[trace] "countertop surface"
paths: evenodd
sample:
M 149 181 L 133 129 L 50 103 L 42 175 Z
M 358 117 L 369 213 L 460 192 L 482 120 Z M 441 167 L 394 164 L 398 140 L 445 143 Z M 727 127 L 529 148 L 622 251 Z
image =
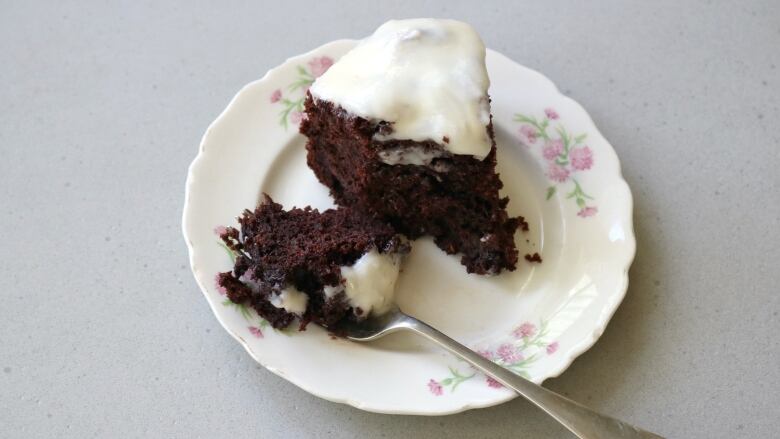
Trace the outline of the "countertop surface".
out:
M 564 93 L 581 102 L 616 149 L 634 195 L 637 251 L 627 296 L 598 343 L 546 386 L 593 408 L 673 438 L 776 437 L 780 432 L 780 231 L 780 1 L 510 2 L 409 1 L 387 2 L 211 2 L 4 2 L 0 19 L 0 275 L 9 282 L 0 291 L 0 437 L 363 438 L 425 438 L 573 437 L 542 412 L 520 398 L 499 406 L 440 417 L 378 415 L 318 399 L 260 367 L 220 326 L 193 280 L 180 227 L 186 171 L 207 126 L 241 87 L 289 57 L 337 38 L 362 38 L 387 19 L 421 16 L 452 17 L 473 23 L 488 46 L 550 77 Z

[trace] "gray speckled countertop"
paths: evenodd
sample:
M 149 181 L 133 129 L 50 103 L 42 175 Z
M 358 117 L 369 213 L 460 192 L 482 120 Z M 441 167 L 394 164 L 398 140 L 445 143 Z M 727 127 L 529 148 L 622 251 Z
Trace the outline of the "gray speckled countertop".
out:
M 638 251 L 627 296 L 601 340 L 547 387 L 600 410 L 674 438 L 775 437 L 780 433 L 780 266 L 780 1 L 733 2 L 512 2 L 515 6 L 447 1 L 356 2 L 341 7 L 332 2 L 167 2 L 4 2 L 0 18 L 0 274 L 4 280 L 0 310 L 0 437 L 373 438 L 571 437 L 564 429 L 523 400 L 446 417 L 407 417 L 372 414 L 318 399 L 259 367 L 218 324 L 192 278 L 180 229 L 185 175 L 203 132 L 238 89 L 288 57 L 337 38 L 365 36 L 388 17 L 450 16 L 472 22 L 489 46 L 547 75 L 566 93 L 582 103 L 617 150 L 634 193 Z

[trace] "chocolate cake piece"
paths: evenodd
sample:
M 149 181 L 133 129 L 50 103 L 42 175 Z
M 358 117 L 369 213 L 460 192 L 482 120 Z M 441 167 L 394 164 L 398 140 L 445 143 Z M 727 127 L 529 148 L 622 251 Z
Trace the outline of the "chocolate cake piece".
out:
M 300 318 L 302 330 L 311 321 L 333 329 L 345 321 L 356 321 L 366 318 L 370 313 L 379 314 L 390 308 L 401 257 L 409 251 L 409 244 L 386 223 L 348 208 L 331 209 L 321 212 L 311 208 L 294 208 L 288 211 L 265 195 L 262 203 L 253 212 L 246 210 L 238 220 L 241 230 L 229 227 L 221 236 L 226 245 L 237 254 L 233 271 L 219 274 L 219 285 L 226 289 L 228 297 L 232 302 L 249 304 L 275 328 L 286 328 L 296 317 Z
M 450 254 L 458 254 L 469 273 L 492 274 L 515 269 L 518 257 L 513 235 L 523 219 L 509 217 L 506 210 L 508 199 L 499 195 L 502 184 L 496 171 L 496 150 L 487 93 L 489 82 L 484 62 L 485 48 L 475 31 L 467 24 L 451 20 L 418 19 L 388 22 L 338 61 L 312 85 L 305 102 L 306 118 L 299 129 L 307 138 L 307 162 L 319 180 L 328 187 L 337 204 L 376 215 L 412 240 L 430 234 L 441 249 Z

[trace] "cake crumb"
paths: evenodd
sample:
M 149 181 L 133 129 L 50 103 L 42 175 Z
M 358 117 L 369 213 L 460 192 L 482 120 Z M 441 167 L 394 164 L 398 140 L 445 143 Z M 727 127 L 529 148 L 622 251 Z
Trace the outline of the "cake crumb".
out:
M 524 232 L 530 231 L 529 230 L 529 224 L 528 224 L 523 216 L 518 216 L 519 228 Z
M 443 136 L 442 140 L 445 144 L 446 142 L 448 145 L 450 140 L 448 136 Z
M 527 254 L 523 257 L 529 262 L 533 262 L 542 263 L 542 259 L 538 252 L 535 252 L 533 255 Z

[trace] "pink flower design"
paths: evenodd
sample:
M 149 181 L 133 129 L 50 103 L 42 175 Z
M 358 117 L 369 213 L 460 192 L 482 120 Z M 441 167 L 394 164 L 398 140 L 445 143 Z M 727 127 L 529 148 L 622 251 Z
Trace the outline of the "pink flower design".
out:
M 597 207 L 593 206 L 587 206 L 583 208 L 576 214 L 579 216 L 583 218 L 594 216 L 598 211 Z
M 502 384 L 493 378 L 491 377 L 486 377 L 486 381 L 488 386 L 492 388 L 500 388 L 504 387 Z
M 571 150 L 569 155 L 572 165 L 575 170 L 586 170 L 591 168 L 593 164 L 593 155 L 591 149 L 587 146 L 582 147 Z
M 303 119 L 303 113 L 299 111 L 295 111 L 291 113 L 289 117 L 291 122 L 295 124 L 296 124 L 300 123 Z
M 564 167 L 561 166 L 554 163 L 550 163 L 547 174 L 550 179 L 561 183 L 566 181 L 570 175 L 570 171 Z
M 429 383 L 428 381 L 428 386 L 429 390 L 433 395 L 437 396 L 441 396 L 443 393 L 443 388 L 441 384 L 435 380 L 434 379 L 430 379 Z
M 227 290 L 222 286 L 221 286 L 219 281 L 220 273 L 217 273 L 214 279 L 215 283 L 215 287 L 219 294 L 223 296 L 227 294 Z
M 329 57 L 324 56 L 322 57 L 314 58 L 308 62 L 309 68 L 310 66 L 311 73 L 315 78 L 319 77 L 327 71 L 333 64 L 333 60 Z
M 550 355 L 554 354 L 557 350 L 559 346 L 558 342 L 556 341 L 547 345 L 546 350 L 547 354 Z
M 513 345 L 506 343 L 508 344 L 503 344 L 497 349 L 497 354 L 502 361 L 507 364 L 513 364 L 518 362 L 522 360 L 523 356 L 521 352 L 516 349 Z
M 227 228 L 224 226 L 218 226 L 214 227 L 213 231 L 215 235 L 220 236 L 227 231 Z
M 248 328 L 251 334 L 257 338 L 261 339 L 265 337 L 264 336 L 260 328 L 253 326 L 249 326 Z
M 272 103 L 276 103 L 277 102 L 281 99 L 282 95 L 282 93 L 280 89 L 276 89 L 272 94 L 270 98 L 270 102 Z
M 521 137 L 525 139 L 529 144 L 535 143 L 537 139 L 537 130 L 532 127 L 528 125 L 523 125 L 519 130 Z
M 492 361 L 494 357 L 494 353 L 488 350 L 481 350 L 477 351 L 477 353 L 484 358 Z
M 517 338 L 523 338 L 532 337 L 536 332 L 536 326 L 529 322 L 524 322 L 518 327 L 513 331 L 513 335 Z
M 564 146 L 562 140 L 558 139 L 547 142 L 543 150 L 543 155 L 545 159 L 549 160 L 553 160 L 559 156 L 563 152 Z
M 516 113 L 514 120 L 521 123 L 518 127 L 520 143 L 529 148 L 535 145 L 538 140 L 542 140 L 542 155 L 547 162 L 546 176 L 552 184 L 546 190 L 546 199 L 551 200 L 558 190 L 558 184 L 571 182 L 574 190 L 559 188 L 567 191 L 567 198 L 577 205 L 580 210 L 578 214 L 581 217 L 593 216 L 597 211 L 595 206 L 586 206 L 586 199 L 595 200 L 592 196 L 588 195 L 573 176 L 578 172 L 591 169 L 594 165 L 594 152 L 589 146 L 582 144 L 588 133 L 575 134 L 568 131 L 560 123 L 550 123 L 561 119 L 559 114 L 553 107 L 546 107 L 543 117 L 525 115 L 521 113 Z M 551 124 L 558 135 L 553 139 L 548 133 Z

